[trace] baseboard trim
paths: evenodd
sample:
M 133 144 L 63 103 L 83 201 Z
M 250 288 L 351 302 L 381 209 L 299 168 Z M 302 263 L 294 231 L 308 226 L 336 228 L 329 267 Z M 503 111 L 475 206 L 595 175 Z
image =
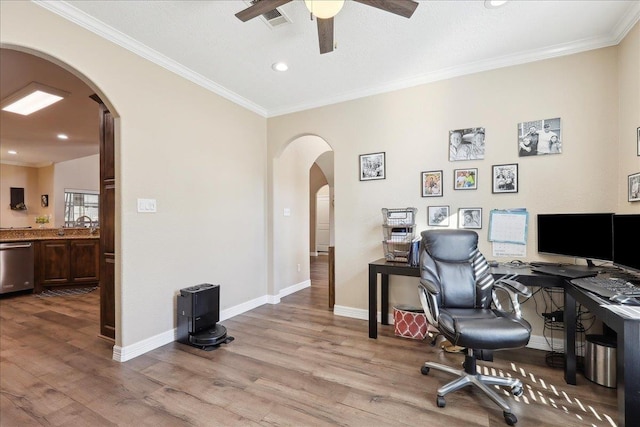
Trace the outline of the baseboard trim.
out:
M 177 340 L 177 327 L 173 329 L 163 332 L 154 336 L 132 344 L 123 347 L 114 345 L 112 359 L 119 362 L 125 362 L 169 343 Z M 293 293 L 311 286 L 311 280 L 306 280 L 286 288 L 279 291 L 277 295 L 266 295 L 224 310 L 220 311 L 220 322 L 244 313 L 265 304 L 278 304 L 282 298 Z
M 368 311 L 345 306 L 341 306 L 336 304 L 334 307 L 334 315 L 364 320 L 368 320 Z M 380 320 L 379 311 L 377 314 L 378 323 Z
M 311 281 L 308 279 L 304 281 L 294 285 L 288 287 L 279 291 L 278 296 L 278 302 L 280 302 L 280 298 L 287 296 L 294 293 L 311 286 Z
M 176 340 L 176 329 L 172 329 L 149 338 L 130 345 L 123 347 L 117 345 L 113 347 L 113 360 L 120 362 L 124 362 L 132 359 L 147 352 Z

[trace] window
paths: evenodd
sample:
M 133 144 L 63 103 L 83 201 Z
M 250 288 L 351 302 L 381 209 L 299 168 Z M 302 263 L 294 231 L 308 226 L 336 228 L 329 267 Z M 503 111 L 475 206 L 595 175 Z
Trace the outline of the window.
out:
M 73 190 L 65 189 L 65 202 L 64 227 L 84 226 L 86 227 L 93 226 L 98 226 L 99 222 L 99 192 L 87 190 Z

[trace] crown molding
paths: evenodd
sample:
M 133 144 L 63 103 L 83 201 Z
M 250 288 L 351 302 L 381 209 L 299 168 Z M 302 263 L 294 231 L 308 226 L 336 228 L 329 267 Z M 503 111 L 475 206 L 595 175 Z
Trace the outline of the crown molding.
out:
M 266 117 L 267 113 L 265 109 L 199 74 L 130 37 L 87 14 L 65 1 L 39 0 L 30 0 L 34 3 L 84 28 L 156 64 L 184 78 L 233 102 L 261 116 Z

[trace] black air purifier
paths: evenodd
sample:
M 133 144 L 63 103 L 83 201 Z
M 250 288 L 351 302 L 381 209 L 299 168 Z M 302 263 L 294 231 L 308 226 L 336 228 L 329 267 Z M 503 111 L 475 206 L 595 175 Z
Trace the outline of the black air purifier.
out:
M 204 349 L 210 349 L 224 342 L 230 342 L 231 338 L 227 336 L 227 331 L 224 326 L 217 324 L 219 320 L 219 304 L 220 289 L 219 285 L 207 284 L 202 284 L 182 289 L 177 298 L 177 337 L 179 342 Z

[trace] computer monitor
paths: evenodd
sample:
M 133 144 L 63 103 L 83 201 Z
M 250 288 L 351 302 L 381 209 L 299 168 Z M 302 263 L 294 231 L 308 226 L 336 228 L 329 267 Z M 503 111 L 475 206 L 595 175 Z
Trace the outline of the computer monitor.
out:
M 589 266 L 594 266 L 592 260 L 613 261 L 613 213 L 565 213 L 563 214 L 538 214 L 537 219 L 537 245 L 538 252 L 555 255 L 561 255 L 586 259 Z
M 640 273 L 640 214 L 630 214 L 626 215 L 614 215 L 613 220 L 613 262 L 616 266 L 636 272 Z

